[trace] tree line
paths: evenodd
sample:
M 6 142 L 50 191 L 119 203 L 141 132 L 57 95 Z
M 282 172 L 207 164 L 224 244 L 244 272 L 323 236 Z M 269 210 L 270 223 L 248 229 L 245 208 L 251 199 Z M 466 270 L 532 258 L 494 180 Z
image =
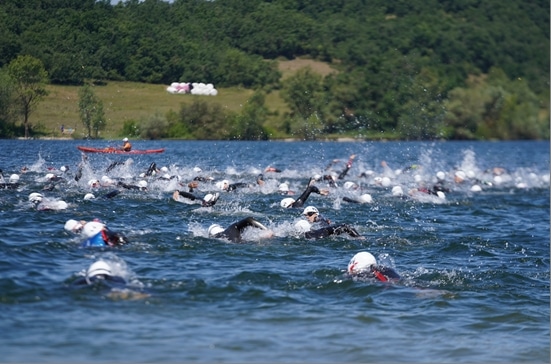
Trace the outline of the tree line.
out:
M 220 88 L 238 86 L 255 90 L 254 95 L 239 114 L 228 113 L 215 104 L 198 101 L 175 112 L 125 124 L 123 131 L 150 138 L 267 139 L 273 134 L 309 139 L 343 135 L 356 137 L 423 140 L 430 139 L 549 139 L 549 2 L 513 0 L 416 0 L 391 2 L 380 0 L 225 0 L 123 1 L 113 6 L 108 0 L 14 0 L 0 5 L 0 137 L 10 137 L 31 132 L 32 126 L 28 119 L 34 104 L 45 96 L 45 83 L 85 86 L 119 80 L 164 84 L 179 81 L 208 81 Z M 323 77 L 308 67 L 283 80 L 277 66 L 277 59 L 291 59 L 306 57 L 330 63 L 338 72 Z M 80 93 L 81 118 L 91 137 L 103 128 L 101 103 L 89 88 Z M 270 113 L 265 103 L 266 94 L 278 90 L 290 112 L 278 116 L 279 122 L 268 127 L 266 121 Z M 18 67 L 33 65 L 37 89 L 21 81 L 30 77 L 17 72 Z

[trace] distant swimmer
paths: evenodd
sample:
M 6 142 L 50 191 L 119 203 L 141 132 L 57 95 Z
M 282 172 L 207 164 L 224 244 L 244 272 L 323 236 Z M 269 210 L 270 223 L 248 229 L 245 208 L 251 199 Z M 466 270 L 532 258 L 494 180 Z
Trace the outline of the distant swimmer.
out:
M 73 287 L 86 286 L 103 287 L 109 289 L 106 297 L 116 300 L 132 300 L 148 298 L 150 294 L 141 291 L 141 284 L 135 280 L 130 281 L 124 276 L 129 276 L 129 272 L 126 271 L 124 261 L 121 267 L 119 262 L 113 262 L 102 260 L 98 260 L 91 264 L 84 275 L 72 282 Z
M 353 160 L 355 159 L 356 155 L 351 155 L 349 158 L 348 162 L 347 162 L 344 170 L 339 174 L 337 178 L 340 180 L 344 179 L 350 169 L 351 169 Z
M 76 280 L 73 284 L 76 285 L 86 285 L 105 284 L 110 287 L 115 286 L 121 287 L 125 286 L 127 282 L 123 277 L 115 275 L 111 266 L 107 262 L 102 260 L 98 260 L 90 265 L 86 272 L 85 276 Z
M 223 180 L 215 183 L 216 187 L 220 189 L 221 190 L 229 192 L 234 191 L 240 188 L 250 187 L 250 184 L 242 182 L 232 183 L 231 183 L 227 180 Z
M 349 275 L 355 278 L 366 279 L 375 278 L 383 282 L 392 281 L 396 281 L 400 279 L 400 276 L 391 268 L 378 265 L 374 256 L 368 252 L 359 252 L 349 261 L 347 271 Z
M 264 231 L 262 235 L 263 238 L 269 238 L 273 236 L 273 232 L 252 217 L 247 217 L 237 222 L 232 224 L 225 229 L 218 224 L 213 224 L 209 227 L 208 231 L 209 237 L 220 238 L 224 238 L 237 243 L 242 241 L 242 234 L 246 228 L 251 227 L 260 229 Z
M 285 208 L 298 208 L 303 207 L 306 201 L 309 197 L 311 193 L 319 194 L 325 196 L 329 193 L 327 190 L 320 190 L 317 186 L 313 185 L 314 179 L 310 179 L 307 187 L 304 191 L 296 200 L 292 198 L 286 198 L 281 201 L 280 205 Z
M 34 192 L 29 195 L 28 199 L 32 204 L 35 209 L 39 211 L 48 211 L 53 210 L 55 211 L 60 210 L 64 210 L 68 208 L 68 204 L 63 200 L 51 199 L 45 197 L 40 193 Z
M 85 239 L 82 243 L 82 247 L 91 247 L 114 246 L 123 245 L 129 243 L 128 239 L 123 235 L 119 233 L 111 231 L 106 225 L 98 221 L 92 221 L 85 224 L 82 230 L 82 234 Z
M 19 175 L 15 174 L 10 175 L 8 182 L 6 182 L 2 174 L 2 170 L 0 170 L 0 189 L 16 189 L 20 187 L 19 180 L 20 179 Z
M 334 235 L 348 234 L 350 236 L 356 238 L 364 239 L 354 228 L 346 224 L 332 225 L 330 221 L 320 216 L 318 209 L 313 206 L 309 206 L 304 209 L 303 214 L 306 218 L 306 220 L 300 220 L 295 224 L 295 228 L 299 236 L 303 236 L 308 239 L 316 239 L 325 238 Z M 313 229 L 314 224 L 319 222 L 322 223 L 324 227 Z
M 147 181 L 143 180 L 139 180 L 141 181 L 138 181 L 137 185 L 124 183 L 125 182 L 119 181 L 117 182 L 117 186 L 124 188 L 124 189 L 133 190 L 147 191 L 147 187 L 148 185 Z
M 357 197 L 351 198 L 353 197 L 348 197 L 346 196 L 341 199 L 346 202 L 360 204 L 368 204 L 373 202 L 373 199 L 371 195 L 367 193 L 365 193 L 363 194 L 356 198 Z
M 205 197 L 201 198 L 189 192 L 175 190 L 173 193 L 172 197 L 174 201 L 178 202 L 182 202 L 186 199 L 192 201 L 201 201 L 202 207 L 209 207 L 214 206 L 219 198 L 219 193 L 209 194 L 205 195 Z

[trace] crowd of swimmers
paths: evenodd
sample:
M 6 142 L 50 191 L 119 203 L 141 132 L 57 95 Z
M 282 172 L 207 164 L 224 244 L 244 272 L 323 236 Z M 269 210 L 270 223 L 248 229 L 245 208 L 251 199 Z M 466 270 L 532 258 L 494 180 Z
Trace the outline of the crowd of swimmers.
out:
M 316 206 L 308 203 L 310 195 L 329 196 L 332 189 L 339 188 L 350 193 L 342 197 L 343 202 L 358 204 L 373 203 L 373 197 L 356 181 L 346 180 L 357 155 L 351 155 L 340 172 L 332 170 L 341 161 L 333 160 L 326 168 L 323 174 L 317 174 L 308 179 L 301 191 L 292 190 L 288 182 L 279 182 L 276 193 L 282 196 L 280 207 L 284 209 L 301 209 L 301 218 L 293 224 L 294 235 L 300 239 L 313 240 L 342 235 L 352 239 L 365 239 L 354 226 L 346 223 L 334 223 L 320 212 Z M 116 180 L 105 175 L 100 179 L 92 179 L 86 184 L 91 190 L 84 196 L 85 200 L 99 198 L 114 198 L 125 190 L 148 191 L 148 180 L 176 181 L 171 200 L 182 203 L 197 203 L 206 208 L 213 208 L 221 198 L 221 194 L 251 187 L 263 187 L 266 183 L 265 175 L 281 173 L 280 169 L 269 166 L 251 182 L 231 182 L 225 179 L 216 181 L 211 177 L 198 175 L 189 181 L 182 181 L 179 175 L 170 175 L 166 167 L 159 168 L 152 162 L 145 172 L 140 175 L 138 181 Z M 382 173 L 376 174 L 372 171 L 365 171 L 359 174 L 359 179 L 368 179 L 374 184 L 390 189 L 392 195 L 402 198 L 414 198 L 419 195 L 432 196 L 436 199 L 445 200 L 447 194 L 452 191 L 454 186 L 469 183 L 471 192 L 481 191 L 482 187 L 500 183 L 509 176 L 504 168 L 494 168 L 476 176 L 468 171 L 458 170 L 453 173 L 453 179 L 449 178 L 450 174 L 440 171 L 428 182 L 419 177 L 420 166 L 413 165 L 400 170 L 392 170 L 386 161 L 381 161 Z M 128 244 L 129 240 L 124 234 L 113 231 L 103 222 L 97 219 L 85 221 L 71 219 L 66 221 L 64 227 L 67 232 L 79 236 L 83 247 L 113 247 Z M 78 182 L 82 177 L 87 166 L 87 159 L 84 153 L 75 173 L 69 178 L 69 166 L 63 166 L 57 171 L 52 170 L 43 178 L 44 186 L 42 191 L 30 193 L 28 200 L 36 210 L 63 210 L 69 206 L 65 201 L 47 198 L 47 192 L 54 190 L 56 185 L 71 178 Z M 257 229 L 259 239 L 268 239 L 277 235 L 263 223 L 249 215 L 225 227 L 213 222 L 207 229 L 209 237 L 236 243 L 243 242 L 245 230 Z M 400 277 L 393 268 L 379 265 L 371 253 L 363 251 L 355 255 L 348 264 L 347 273 L 356 279 L 368 278 L 383 281 L 397 281 Z M 124 283 L 124 278 L 116 276 L 105 261 L 93 263 L 80 283 L 90 284 L 97 282 Z M 19 189 L 21 185 L 19 174 L 12 173 L 6 180 L 0 169 L 0 189 Z M 391 185 L 400 175 L 411 175 L 416 184 L 405 192 L 401 185 Z M 106 174 L 126 165 L 122 162 L 114 162 L 107 168 Z M 204 195 L 198 194 L 203 183 L 215 188 Z M 126 137 L 122 149 L 129 151 L 132 147 Z M 196 167 L 193 171 L 198 173 L 202 170 Z M 27 172 L 26 167 L 21 173 Z

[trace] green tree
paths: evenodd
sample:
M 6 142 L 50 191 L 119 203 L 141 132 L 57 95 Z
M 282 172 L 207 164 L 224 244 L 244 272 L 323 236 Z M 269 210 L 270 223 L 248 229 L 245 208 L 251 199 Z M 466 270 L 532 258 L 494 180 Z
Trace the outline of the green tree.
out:
M 80 118 L 87 132 L 86 138 L 92 137 L 92 131 L 94 131 L 94 137 L 98 138 L 100 129 L 101 131 L 106 127 L 106 123 L 103 108 L 103 102 L 98 98 L 96 96 L 92 88 L 89 84 L 86 84 L 79 89 L 79 110 Z
M 14 87 L 15 101 L 18 112 L 23 118 L 23 123 L 25 131 L 25 138 L 28 138 L 31 127 L 29 120 L 30 115 L 34 110 L 39 102 L 48 94 L 46 87 L 48 80 L 48 75 L 43 65 L 42 61 L 31 56 L 24 55 L 19 56 L 8 65 L 8 72 L 14 83 Z
M 302 138 L 311 140 L 321 133 L 324 127 L 324 121 L 326 107 L 325 96 L 322 86 L 322 76 L 313 72 L 309 66 L 301 69 L 287 79 L 282 83 L 281 96 L 291 110 L 288 116 L 293 122 L 293 132 Z
M 231 123 L 231 129 L 228 138 L 240 140 L 267 140 L 267 134 L 262 125 L 266 119 L 268 112 L 268 110 L 265 105 L 265 95 L 260 91 L 256 91 L 243 107 L 242 112 L 234 117 Z
M 15 124 L 16 117 L 13 106 L 14 90 L 13 82 L 6 70 L 0 69 L 0 138 L 14 137 L 16 129 Z
M 153 140 L 163 138 L 167 136 L 169 124 L 166 118 L 162 116 L 161 112 L 155 112 L 154 114 L 142 119 L 140 125 L 140 131 L 141 137 Z

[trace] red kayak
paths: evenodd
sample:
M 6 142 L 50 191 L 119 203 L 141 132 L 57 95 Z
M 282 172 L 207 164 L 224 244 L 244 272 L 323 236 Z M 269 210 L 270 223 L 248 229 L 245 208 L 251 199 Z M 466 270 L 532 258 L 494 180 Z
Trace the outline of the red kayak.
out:
M 144 154 L 163 153 L 165 149 L 163 148 L 158 149 L 136 150 L 132 150 L 128 152 L 122 150 L 114 147 L 96 148 L 80 146 L 76 147 L 81 151 L 87 153 L 97 153 L 120 154 Z

